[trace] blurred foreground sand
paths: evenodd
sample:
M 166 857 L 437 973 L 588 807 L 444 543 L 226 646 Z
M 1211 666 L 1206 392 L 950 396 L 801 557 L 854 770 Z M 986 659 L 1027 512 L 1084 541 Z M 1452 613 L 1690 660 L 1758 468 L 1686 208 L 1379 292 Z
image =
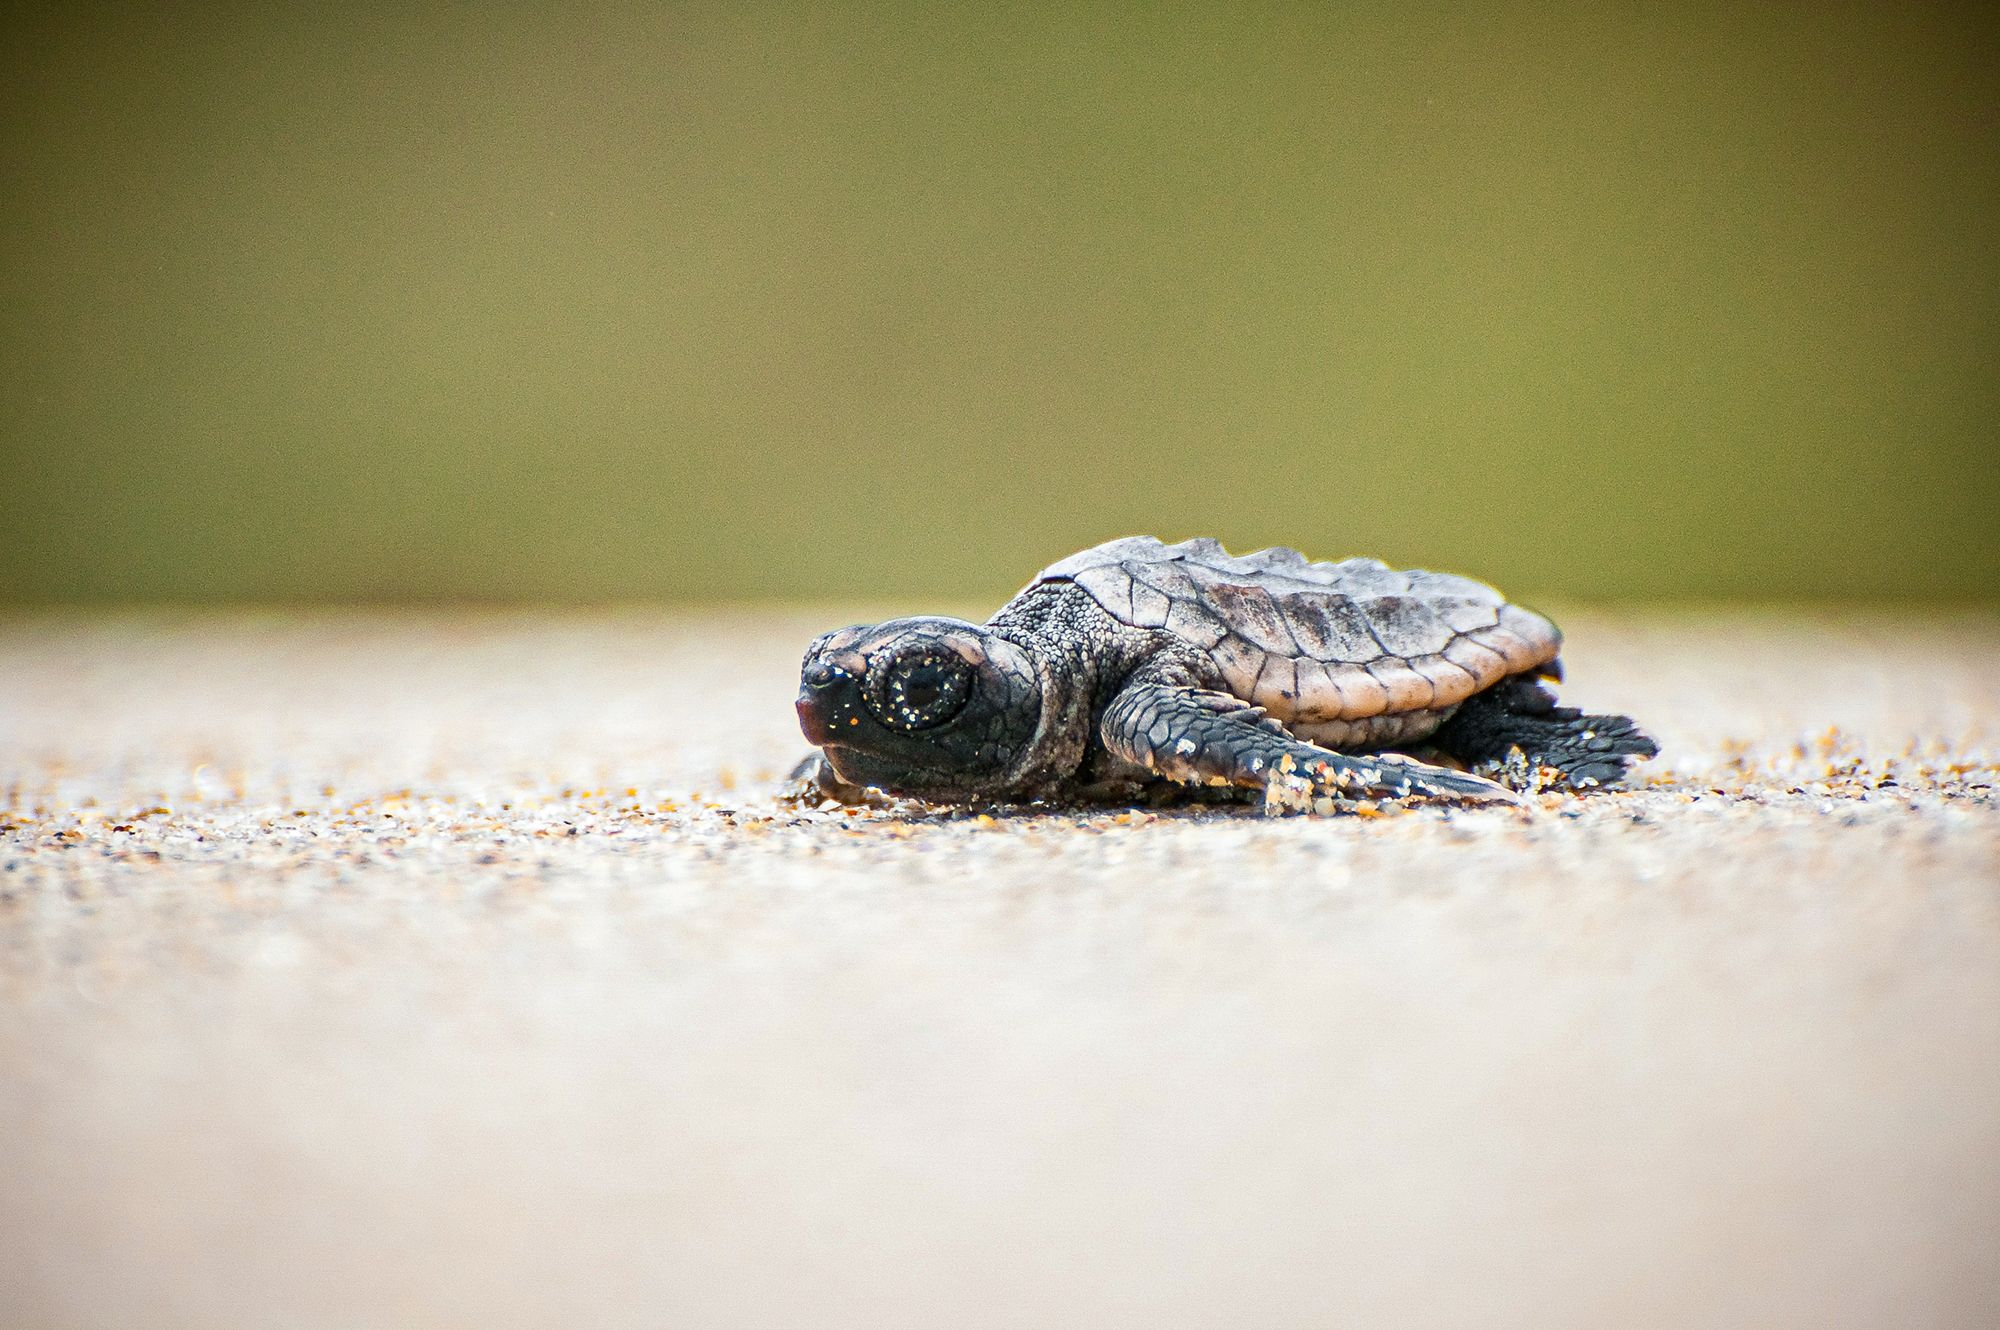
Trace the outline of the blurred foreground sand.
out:
M 905 818 L 778 807 L 772 780 L 801 750 L 788 713 L 798 649 L 834 615 L 35 619 L 0 623 L 0 1326 L 12 1327 L 715 1326 L 1994 1326 L 2000 1313 L 2000 624 L 1989 618 L 1571 617 L 1569 700 L 1637 714 L 1667 747 L 1640 790 L 1533 810 L 1276 820 L 1221 814 Z

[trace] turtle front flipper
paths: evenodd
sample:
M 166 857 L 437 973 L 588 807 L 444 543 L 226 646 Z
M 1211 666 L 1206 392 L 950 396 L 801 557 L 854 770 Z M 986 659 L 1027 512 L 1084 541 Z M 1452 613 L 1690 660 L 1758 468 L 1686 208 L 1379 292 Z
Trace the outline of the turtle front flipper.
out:
M 1343 801 L 1409 797 L 1456 802 L 1520 802 L 1515 794 L 1491 781 L 1391 754 L 1356 756 L 1333 752 L 1295 738 L 1258 708 L 1232 695 L 1157 678 L 1140 677 L 1126 684 L 1105 708 L 1099 734 L 1110 754 L 1168 780 L 1189 785 L 1225 785 L 1264 791 L 1267 811 L 1336 811 Z
M 850 806 L 885 802 L 881 793 L 843 780 L 822 753 L 816 750 L 809 753 L 791 769 L 779 791 L 779 797 L 782 801 L 801 806 L 810 806 L 828 800 Z

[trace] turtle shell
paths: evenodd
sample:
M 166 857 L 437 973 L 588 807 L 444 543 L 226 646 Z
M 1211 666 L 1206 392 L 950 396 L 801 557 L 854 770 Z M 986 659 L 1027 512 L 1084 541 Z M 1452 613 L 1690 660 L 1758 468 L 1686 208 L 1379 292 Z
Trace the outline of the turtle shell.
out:
M 1050 565 L 1035 581 L 1073 581 L 1105 610 L 1126 625 L 1169 632 L 1210 657 L 1230 692 L 1285 722 L 1331 723 L 1443 711 L 1508 676 L 1528 672 L 1553 674 L 1562 635 L 1548 619 L 1507 602 L 1493 587 L 1459 576 L 1418 570 L 1398 571 L 1370 558 L 1314 563 L 1295 550 L 1278 546 L 1237 557 L 1207 537 L 1169 545 L 1147 536 L 1110 541 Z

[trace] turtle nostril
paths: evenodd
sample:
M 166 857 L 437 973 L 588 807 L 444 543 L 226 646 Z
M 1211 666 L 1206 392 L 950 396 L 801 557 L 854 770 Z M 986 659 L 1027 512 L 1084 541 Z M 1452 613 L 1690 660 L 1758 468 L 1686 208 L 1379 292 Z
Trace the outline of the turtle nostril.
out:
M 811 668 L 805 675 L 804 681 L 810 688 L 823 689 L 830 687 L 844 679 L 851 677 L 848 672 L 835 665 L 823 663 Z

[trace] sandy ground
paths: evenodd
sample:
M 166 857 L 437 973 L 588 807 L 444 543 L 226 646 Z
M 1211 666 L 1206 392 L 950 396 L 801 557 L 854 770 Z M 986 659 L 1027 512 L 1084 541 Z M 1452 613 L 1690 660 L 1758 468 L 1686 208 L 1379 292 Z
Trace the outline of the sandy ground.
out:
M 2000 1325 L 2000 631 L 1995 619 L 1572 616 L 1570 699 L 1638 714 L 1667 747 L 1640 790 L 1530 809 L 1275 821 L 1231 814 L 950 816 L 783 809 L 774 778 L 801 751 L 788 714 L 798 650 L 839 612 L 756 616 L 43 618 L 0 623 L 0 1326 L 19 1327 L 1010 1326 L 1963 1327 Z

